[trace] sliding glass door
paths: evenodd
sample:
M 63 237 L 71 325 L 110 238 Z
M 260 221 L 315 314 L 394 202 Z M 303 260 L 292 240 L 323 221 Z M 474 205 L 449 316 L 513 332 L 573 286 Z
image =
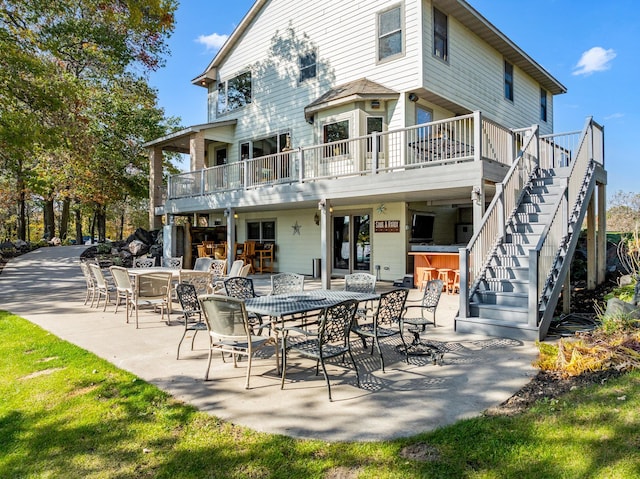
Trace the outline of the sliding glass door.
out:
M 355 271 L 370 272 L 371 270 L 370 257 L 371 253 L 370 234 L 370 214 L 352 214 L 340 216 L 342 215 L 333 216 L 333 256 L 332 267 L 333 273 L 340 274 L 348 274 Z

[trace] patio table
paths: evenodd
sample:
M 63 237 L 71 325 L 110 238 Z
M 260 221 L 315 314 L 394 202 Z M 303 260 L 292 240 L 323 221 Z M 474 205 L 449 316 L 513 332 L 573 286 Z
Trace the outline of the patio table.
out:
M 304 320 L 309 317 L 307 313 L 315 312 L 319 313 L 323 309 L 353 298 L 361 302 L 370 301 L 379 299 L 379 295 L 374 293 L 363 293 L 347 291 L 317 290 L 306 291 L 306 292 L 277 295 L 261 296 L 245 300 L 246 311 L 263 316 L 270 316 L 272 325 L 271 330 L 275 337 L 276 345 L 278 341 L 279 329 L 284 328 L 284 323 L 288 321 Z M 278 364 L 278 374 L 281 370 L 282 365 Z

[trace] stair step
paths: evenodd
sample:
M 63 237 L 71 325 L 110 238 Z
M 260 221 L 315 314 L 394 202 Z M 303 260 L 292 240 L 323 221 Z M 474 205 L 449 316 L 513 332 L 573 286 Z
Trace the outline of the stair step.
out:
M 500 279 L 515 279 L 524 281 L 528 280 L 529 271 L 529 267 L 507 267 L 494 265 L 487 268 L 487 278 Z
M 546 225 L 539 223 L 511 223 L 507 228 L 507 232 L 518 233 L 522 233 L 535 236 L 539 236 L 543 231 Z
M 539 235 L 523 233 L 509 233 L 505 235 L 505 243 L 508 243 L 526 245 L 531 248 L 535 247 L 538 241 Z
M 506 306 L 490 304 L 486 304 L 474 302 L 470 302 L 469 305 L 470 306 L 469 310 L 471 315 L 490 319 L 527 323 L 528 319 L 528 307 L 510 306 Z
M 521 244 L 511 243 L 503 243 L 498 246 L 496 252 L 498 255 L 513 256 L 529 256 L 529 252 L 532 248 Z
M 498 338 L 507 338 L 516 339 L 524 341 L 535 341 L 539 339 L 539 333 L 537 328 L 529 326 L 528 323 L 500 320 L 496 320 L 489 318 L 475 317 L 461 318 L 456 316 L 455 325 L 455 332 L 471 334 L 481 334 Z
M 524 211 L 520 212 L 515 212 L 513 219 L 515 223 L 539 223 L 546 224 L 549 219 L 550 214 L 541 211 L 529 212 Z
M 522 308 L 527 308 L 528 304 L 528 294 L 526 293 L 503 292 L 489 291 L 477 291 L 478 300 L 477 303 L 487 305 L 510 306 L 514 306 Z
M 529 287 L 529 282 L 527 281 L 516 279 L 494 278 L 484 278 L 480 284 L 479 291 L 490 290 L 488 291 L 505 292 L 528 293 Z
M 529 255 L 506 255 L 498 254 L 493 256 L 492 262 L 495 266 L 510 267 L 521 267 L 528 268 L 529 264 Z

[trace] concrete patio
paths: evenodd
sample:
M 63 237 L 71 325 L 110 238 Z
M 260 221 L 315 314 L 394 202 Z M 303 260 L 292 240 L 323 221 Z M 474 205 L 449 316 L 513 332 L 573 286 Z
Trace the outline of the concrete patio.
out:
M 530 380 L 536 372 L 531 365 L 537 354 L 536 345 L 512 340 L 457 334 L 453 328 L 459 296 L 443 294 L 437 312 L 438 328 L 429 326 L 423 336 L 446 347 L 443 365 L 434 365 L 427 357 L 411 356 L 408 364 L 395 348 L 400 339 L 384 341 L 386 372 L 382 374 L 378 356 L 363 350 L 359 341 L 353 341 L 361 379 L 361 388 L 357 388 L 354 371 L 337 363 L 329 367 L 334 402 L 329 402 L 324 377 L 314 375 L 315 363 L 293 357 L 289 363 L 286 386 L 282 391 L 272 350 L 256 357 L 253 363 L 250 390 L 244 390 L 245 360 L 235 369 L 231 361 L 223 362 L 219 354 L 214 355 L 209 381 L 203 381 L 206 364 L 208 339 L 205 332 L 196 336 L 194 352 L 189 349 L 190 335 L 183 343 L 180 360 L 176 360 L 176 347 L 184 329 L 175 316 L 171 327 L 160 321 L 160 315 L 148 310 L 140 310 L 140 330 L 131 322 L 127 325 L 124 307 L 114 314 L 114 305 L 109 305 L 106 312 L 84 305 L 85 283 L 79 265 L 79 257 L 85 246 L 42 248 L 9 261 L 0 275 L 0 308 L 21 316 L 62 338 L 73 343 L 154 384 L 177 398 L 219 418 L 259 431 L 329 441 L 371 441 L 408 436 L 481 414 L 485 409 L 503 402 Z M 269 288 L 269 275 L 253 275 L 258 293 L 266 293 Z M 305 289 L 320 288 L 320 280 L 307 280 Z M 420 299 L 422 293 L 416 289 L 410 291 L 410 300 Z M 390 284 L 380 283 L 380 291 L 390 288 Z M 336 280 L 332 288 L 341 288 L 341 282 Z

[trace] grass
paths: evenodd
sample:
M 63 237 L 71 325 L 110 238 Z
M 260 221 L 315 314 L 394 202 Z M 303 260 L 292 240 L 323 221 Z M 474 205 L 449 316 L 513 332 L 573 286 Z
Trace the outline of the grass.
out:
M 461 421 L 451 426 L 405 439 L 370 443 L 333 443 L 295 439 L 257 432 L 222 421 L 179 402 L 148 383 L 12 314 L 0 312 L 0 478 L 391 478 L 640 478 L 640 373 L 633 372 L 599 386 L 576 390 L 558 399 L 543 400 L 523 414 L 511 417 L 482 417 Z M 400 454 L 406 446 L 426 450 L 426 461 L 409 460 Z M 429 407 L 427 397 L 419 407 Z

